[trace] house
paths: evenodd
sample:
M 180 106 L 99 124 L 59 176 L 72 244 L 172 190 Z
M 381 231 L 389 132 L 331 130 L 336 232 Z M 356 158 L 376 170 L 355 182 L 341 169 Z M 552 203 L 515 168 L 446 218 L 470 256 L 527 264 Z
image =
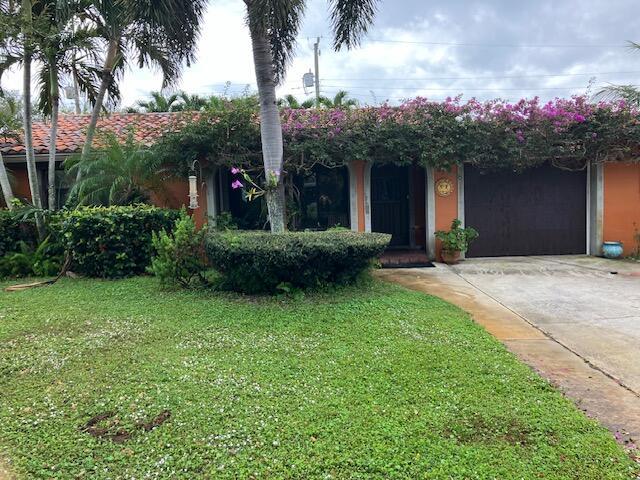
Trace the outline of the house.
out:
M 358 231 L 379 231 L 393 234 L 392 248 L 426 252 L 433 259 L 439 253 L 434 231 L 447 228 L 455 217 L 479 230 L 480 236 L 468 253 L 470 257 L 516 255 L 601 254 L 601 242 L 617 240 L 624 242 L 625 253 L 630 254 L 638 248 L 637 234 L 640 229 L 640 164 L 619 162 L 594 164 L 581 171 L 569 171 L 545 165 L 529 170 L 522 174 L 511 172 L 485 173 L 467 164 L 445 172 L 419 166 L 378 165 L 363 161 L 353 161 L 346 167 L 332 169 L 321 167 L 304 176 L 294 176 L 293 182 L 300 207 L 294 214 L 297 228 L 324 228 L 339 225 Z M 231 189 L 232 175 L 226 168 L 200 168 L 198 186 L 200 208 L 194 213 L 201 224 L 207 217 L 215 219 L 223 212 L 230 212 L 241 228 L 260 228 L 264 226 L 264 212 L 257 202 L 247 202 L 241 191 Z M 150 145 L 162 134 L 184 120 L 184 114 L 149 113 L 145 114 L 112 114 L 100 120 L 99 129 L 123 135 L 133 126 L 139 141 Z M 80 151 L 89 116 L 66 115 L 61 117 L 56 156 L 59 162 Z M 16 178 L 16 195 L 29 199 L 23 146 L 17 142 L 0 145 L 7 166 Z M 186 180 L 170 182 L 153 200 L 159 205 L 175 208 L 188 204 L 188 188 Z M 48 149 L 48 126 L 37 123 L 34 127 L 34 139 L 41 189 L 46 185 L 46 168 Z

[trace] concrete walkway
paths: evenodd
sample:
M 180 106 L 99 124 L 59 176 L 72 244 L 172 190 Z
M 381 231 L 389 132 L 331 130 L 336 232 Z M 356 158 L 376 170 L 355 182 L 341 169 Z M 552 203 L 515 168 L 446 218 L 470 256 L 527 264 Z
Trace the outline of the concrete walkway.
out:
M 521 359 L 559 387 L 591 416 L 624 438 L 640 439 L 640 263 L 618 262 L 582 256 L 522 257 L 467 260 L 452 268 L 438 263 L 437 268 L 382 270 L 377 273 L 378 277 L 445 299 L 471 313 L 475 321 L 482 325 Z

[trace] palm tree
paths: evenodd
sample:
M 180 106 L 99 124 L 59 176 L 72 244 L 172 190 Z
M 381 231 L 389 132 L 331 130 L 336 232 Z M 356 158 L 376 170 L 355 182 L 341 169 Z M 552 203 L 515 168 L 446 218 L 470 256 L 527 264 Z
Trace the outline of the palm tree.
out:
M 191 95 L 183 91 L 179 93 L 181 103 L 177 105 L 174 109 L 174 111 L 202 111 L 206 109 L 209 104 L 210 100 L 204 97 L 200 96 L 196 94 Z
M 19 108 L 19 104 L 17 100 L 9 96 L 4 96 L 0 98 L 0 139 L 5 142 L 9 140 L 18 138 L 18 130 L 20 129 Z M 0 152 L 0 185 L 5 203 L 10 210 L 13 209 L 13 203 L 14 197 L 9 174 L 5 166 L 1 150 Z
M 319 100 L 319 104 L 327 108 L 349 108 L 358 106 L 358 101 L 352 98 L 348 98 L 348 92 L 343 90 L 339 90 L 335 95 L 333 99 L 322 96 Z
M 110 86 L 116 91 L 116 81 L 128 62 L 135 59 L 139 67 L 154 65 L 159 67 L 163 74 L 163 88 L 178 78 L 181 67 L 185 62 L 188 66 L 195 57 L 195 49 L 207 0 L 91 0 L 85 16 L 95 27 L 107 45 L 105 59 L 100 73 L 101 81 L 99 90 L 95 101 L 81 156 L 86 159 L 91 149 L 98 120 L 104 104 L 105 95 Z
M 305 0 L 244 0 L 247 11 L 247 20 L 251 37 L 254 63 L 260 103 L 260 120 L 263 157 L 267 187 L 266 195 L 271 231 L 275 233 L 285 231 L 284 206 L 284 188 L 282 180 L 283 152 L 283 137 L 276 95 L 276 85 L 283 79 L 287 65 L 293 55 L 295 43 L 306 5 Z M 344 46 L 350 48 L 357 45 L 361 36 L 365 34 L 375 15 L 377 0 L 330 0 L 331 17 L 334 36 L 333 47 L 337 50 Z
M 635 106 L 640 106 L 640 88 L 636 85 L 629 84 L 625 85 L 620 85 L 610 84 L 603 88 L 594 95 L 595 99 L 610 100 L 623 100 Z M 640 50 L 640 44 L 635 42 L 629 42 L 629 48 L 632 50 Z
M 178 94 L 173 94 L 166 96 L 160 92 L 155 91 L 150 94 L 152 98 L 147 101 L 138 101 L 137 106 L 144 109 L 147 112 L 170 112 L 175 111 L 179 106 L 178 102 L 179 96 Z
M 134 132 L 130 131 L 126 139 L 122 143 L 115 134 L 106 134 L 104 138 L 105 146 L 99 149 L 89 158 L 76 157 L 64 162 L 68 172 L 77 176 L 79 172 L 81 179 L 73 186 L 71 194 L 78 198 L 79 204 L 92 205 L 124 205 L 148 202 L 152 192 L 157 191 L 162 188 L 163 170 L 156 155 L 147 147 L 135 141 Z
M 640 106 L 640 90 L 637 86 L 629 84 L 630 85 L 619 85 L 609 84 L 608 86 L 603 88 L 595 94 L 595 99 L 608 100 L 625 100 L 626 102 L 636 106 Z
M 278 106 L 294 109 L 305 109 L 312 108 L 315 104 L 315 100 L 311 99 L 300 102 L 298 100 L 295 96 L 291 94 L 286 94 L 283 98 L 278 100 Z
M 38 59 L 41 66 L 39 77 L 40 96 L 38 104 L 39 110 L 50 119 L 50 137 L 48 167 L 48 208 L 52 211 L 56 209 L 56 146 L 60 100 L 60 75 L 72 76 L 77 84 L 76 94 L 81 91 L 91 97 L 96 97 L 94 65 L 98 60 L 95 30 L 85 27 L 76 28 L 73 24 L 76 16 L 82 12 L 82 5 L 77 2 L 67 2 L 62 9 L 57 4 L 58 0 L 48 0 L 40 20 L 41 25 L 36 34 L 39 54 Z

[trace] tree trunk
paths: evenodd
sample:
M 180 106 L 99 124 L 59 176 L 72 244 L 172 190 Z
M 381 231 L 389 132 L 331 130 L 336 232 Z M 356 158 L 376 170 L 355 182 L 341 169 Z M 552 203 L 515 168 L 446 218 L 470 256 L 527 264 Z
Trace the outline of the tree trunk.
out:
M 250 26 L 254 63 L 260 103 L 260 117 L 261 139 L 267 187 L 266 197 L 270 223 L 272 233 L 279 233 L 285 231 L 285 213 L 284 190 L 282 182 L 283 152 L 283 138 L 279 110 L 277 104 L 275 75 L 271 50 L 268 39 L 260 27 L 250 21 Z M 270 185 L 270 178 L 276 179 L 276 185 Z
M 3 159 L 1 151 L 0 154 L 0 187 L 2 191 L 4 200 L 9 210 L 13 210 L 13 205 L 12 203 L 15 197 L 14 197 L 11 185 L 9 179 L 7 171 Z
M 55 58 L 50 67 L 51 109 L 50 141 L 49 148 L 48 171 L 48 208 L 51 212 L 56 210 L 56 152 L 57 154 L 56 144 L 58 125 L 59 102 L 60 100 L 58 72 L 54 64 Z
M 31 47 L 30 43 L 31 39 L 32 5 L 30 0 L 23 0 L 22 6 L 24 18 L 24 40 L 25 44 L 24 49 L 23 82 L 23 113 L 24 141 L 28 176 L 32 203 L 37 210 L 42 210 L 42 204 L 40 194 L 33 141 L 33 133 L 32 129 L 33 125 L 31 95 L 31 77 L 32 55 Z M 40 239 L 44 238 L 45 231 L 43 217 L 41 211 L 36 213 L 36 225 Z
M 92 145 L 101 111 L 103 107 L 104 101 L 109 84 L 112 81 L 113 73 L 117 57 L 118 43 L 116 40 L 110 40 L 101 78 L 101 82 L 99 92 L 92 110 L 92 115 L 87 130 L 85 142 L 81 154 L 82 161 L 86 159 L 92 149 Z M 78 171 L 77 181 L 80 179 L 80 171 Z

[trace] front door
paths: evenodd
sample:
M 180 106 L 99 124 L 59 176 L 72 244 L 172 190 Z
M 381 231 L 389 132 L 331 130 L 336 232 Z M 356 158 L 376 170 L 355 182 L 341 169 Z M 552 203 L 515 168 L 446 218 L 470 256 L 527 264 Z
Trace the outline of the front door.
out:
M 390 246 L 395 247 L 409 247 L 410 241 L 409 181 L 409 168 L 405 166 L 386 165 L 382 166 L 373 166 L 371 173 L 371 219 L 373 232 L 388 233 L 392 235 Z

